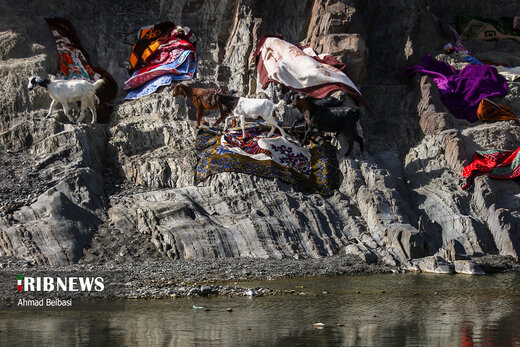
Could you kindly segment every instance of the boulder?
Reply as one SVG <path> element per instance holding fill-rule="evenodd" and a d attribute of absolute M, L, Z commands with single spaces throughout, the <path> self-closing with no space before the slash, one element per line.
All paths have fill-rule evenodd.
<path fill-rule="evenodd" d="M 412 265 L 417 267 L 422 272 L 428 273 L 443 274 L 449 274 L 453 273 L 453 266 L 447 262 L 442 258 L 438 256 L 429 256 L 431 257 L 418 258 L 412 260 Z"/>
<path fill-rule="evenodd" d="M 455 272 L 457 273 L 471 275 L 484 275 L 485 273 L 476 263 L 470 260 L 457 260 L 453 262 Z"/>

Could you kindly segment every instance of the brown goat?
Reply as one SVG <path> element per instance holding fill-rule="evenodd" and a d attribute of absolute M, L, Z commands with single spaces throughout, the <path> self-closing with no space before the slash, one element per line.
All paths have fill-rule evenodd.
<path fill-rule="evenodd" d="M 226 107 L 222 107 L 218 94 L 223 92 L 219 89 L 213 89 L 195 88 L 182 84 L 177 84 L 173 90 L 173 96 L 182 95 L 191 100 L 197 111 L 196 115 L 197 121 L 195 128 L 198 128 L 201 122 L 206 125 L 208 124 L 203 118 L 205 110 L 219 109 L 220 116 L 214 125 L 215 126 L 224 120 L 232 111 Z"/>

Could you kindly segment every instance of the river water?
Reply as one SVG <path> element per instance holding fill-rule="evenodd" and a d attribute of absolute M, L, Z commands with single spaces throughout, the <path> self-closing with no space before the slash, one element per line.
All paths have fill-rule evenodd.
<path fill-rule="evenodd" d="M 428 346 L 520 346 L 520 272 L 483 276 L 402 274 L 294 279 L 239 283 L 239 285 L 253 288 L 257 286 L 293 290 L 304 294 L 264 297 L 223 297 L 156 300 L 74 302 L 72 307 L 40 310 L 32 308 L 9 308 L 0 310 L 0 346 L 23 345 L 52 346 L 75 345 L 138 346 L 142 345 L 163 346 Z M 321 330 L 312 326 L 317 322 L 326 324 Z"/>

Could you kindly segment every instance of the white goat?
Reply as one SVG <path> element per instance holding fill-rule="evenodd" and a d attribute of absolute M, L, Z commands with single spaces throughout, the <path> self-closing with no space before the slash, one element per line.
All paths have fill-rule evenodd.
<path fill-rule="evenodd" d="M 96 106 L 99 102 L 95 92 L 103 83 L 103 78 L 93 83 L 91 83 L 85 80 L 53 80 L 53 81 L 34 76 L 29 78 L 28 90 L 32 90 L 37 84 L 47 89 L 52 101 L 46 118 L 50 117 L 55 103 L 58 102 L 62 104 L 65 114 L 71 122 L 74 122 L 69 113 L 69 102 L 81 101 L 81 114 L 77 121 L 78 125 L 83 120 L 87 106 L 92 114 L 92 124 L 97 121 Z"/>
<path fill-rule="evenodd" d="M 286 134 L 282 128 L 278 125 L 275 117 L 273 117 L 273 111 L 283 109 L 285 102 L 284 100 L 280 100 L 276 105 L 271 100 L 265 99 L 261 99 L 245 98 L 241 97 L 233 111 L 233 118 L 240 118 L 240 120 L 243 136 L 245 137 L 245 116 L 256 118 L 261 117 L 271 126 L 271 130 L 267 136 L 269 137 L 274 133 L 275 127 L 279 130 L 283 138 L 286 138 Z M 229 116 L 226 120 L 224 130 L 227 129 L 227 122 Z"/>

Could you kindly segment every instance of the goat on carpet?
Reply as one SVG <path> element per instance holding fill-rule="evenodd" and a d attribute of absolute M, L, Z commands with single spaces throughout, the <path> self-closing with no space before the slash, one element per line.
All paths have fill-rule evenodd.
<path fill-rule="evenodd" d="M 364 152 L 364 143 L 363 138 L 357 133 L 357 123 L 360 119 L 359 110 L 348 107 L 334 107 L 330 108 L 324 105 L 324 101 L 315 101 L 319 99 L 297 96 L 293 101 L 291 106 L 297 108 L 303 116 L 307 126 L 307 130 L 304 137 L 304 141 L 311 130 L 316 128 L 322 131 L 333 132 L 337 134 L 341 133 L 346 137 L 349 146 L 345 156 L 349 155 L 353 148 L 353 142 L 356 141 L 360 144 L 360 151 Z"/>
<path fill-rule="evenodd" d="M 173 90 L 173 96 L 181 95 L 191 100 L 197 111 L 196 115 L 197 121 L 195 128 L 199 128 L 201 122 L 206 125 L 208 124 L 203 118 L 205 110 L 219 109 L 220 116 L 213 126 L 217 125 L 225 119 L 228 115 L 232 113 L 232 100 L 237 100 L 239 98 L 222 94 L 220 89 L 213 89 L 195 88 L 182 84 L 177 84 Z"/>
<path fill-rule="evenodd" d="M 81 102 L 81 111 L 80 116 L 77 121 L 78 125 L 82 121 L 85 115 L 86 108 L 89 108 L 92 115 L 92 124 L 97 121 L 96 106 L 99 102 L 96 92 L 104 82 L 103 78 L 93 83 L 91 83 L 85 80 L 55 80 L 43 79 L 37 76 L 29 77 L 28 90 L 32 90 L 37 85 L 46 88 L 52 100 L 48 113 L 46 117 L 47 118 L 51 116 L 54 104 L 58 102 L 62 104 L 65 114 L 72 123 L 75 122 L 69 114 L 69 102 Z"/>
<path fill-rule="evenodd" d="M 238 102 L 233 112 L 233 117 L 239 117 L 243 135 L 245 137 L 245 116 L 256 118 L 261 117 L 271 126 L 271 130 L 267 136 L 269 137 L 274 133 L 275 127 L 279 130 L 283 138 L 286 138 L 287 136 L 283 129 L 277 123 L 277 119 L 273 116 L 273 112 L 280 110 L 283 110 L 285 103 L 284 99 L 275 104 L 270 100 L 266 99 L 254 99 L 241 97 Z M 227 124 L 229 117 L 226 120 L 224 130 L 227 129 Z"/>

